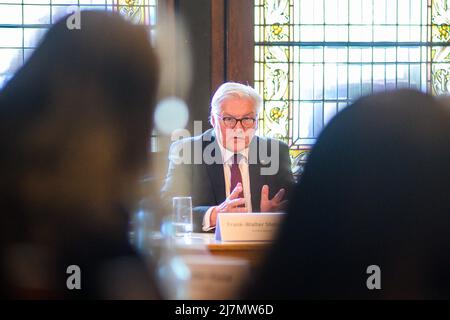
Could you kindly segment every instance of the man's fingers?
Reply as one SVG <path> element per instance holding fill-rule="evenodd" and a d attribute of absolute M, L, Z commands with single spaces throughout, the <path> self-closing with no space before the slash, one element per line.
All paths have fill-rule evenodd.
<path fill-rule="evenodd" d="M 230 200 L 238 198 L 238 197 L 242 191 L 242 184 L 240 183 L 238 183 L 229 196 L 228 199 L 230 199 Z"/>
<path fill-rule="evenodd" d="M 268 185 L 264 185 L 262 188 L 261 193 L 261 201 L 268 201 L 269 199 L 268 200 L 269 194 L 269 187 Z"/>
<path fill-rule="evenodd" d="M 245 204 L 245 199 L 243 198 L 237 198 L 239 199 L 234 199 L 229 201 L 228 208 L 230 208 L 237 207 L 237 206 Z"/>
<path fill-rule="evenodd" d="M 247 213 L 248 211 L 246 207 L 236 207 L 235 209 L 234 207 L 232 212 L 239 213 Z"/>
<path fill-rule="evenodd" d="M 282 211 L 286 210 L 288 202 L 288 200 L 285 200 L 281 202 L 278 206 L 278 210 Z"/>
<path fill-rule="evenodd" d="M 280 202 L 283 198 L 285 194 L 285 189 L 283 188 L 279 190 L 272 200 L 274 200 L 276 202 Z"/>

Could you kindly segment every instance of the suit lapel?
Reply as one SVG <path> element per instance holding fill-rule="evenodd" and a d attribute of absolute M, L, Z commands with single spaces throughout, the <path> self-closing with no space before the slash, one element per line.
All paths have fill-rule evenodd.
<path fill-rule="evenodd" d="M 212 186 L 216 204 L 220 204 L 224 201 L 226 197 L 225 186 L 225 182 L 223 169 L 223 165 L 220 160 L 220 163 L 215 162 L 211 164 L 206 164 L 205 166 L 208 172 L 208 176 Z M 203 151 L 208 145 L 213 144 L 212 156 L 218 159 L 221 159 L 220 149 L 216 140 L 212 128 L 205 133 L 207 141 L 203 141 Z M 215 152 L 220 153 L 216 156 Z"/>
<path fill-rule="evenodd" d="M 249 147 L 249 173 L 251 189 L 252 208 L 253 212 L 259 212 L 260 210 L 261 190 L 263 185 L 266 184 L 266 176 L 261 175 L 261 165 L 259 157 L 259 152 L 258 148 L 259 144 L 259 137 L 255 136 Z"/>

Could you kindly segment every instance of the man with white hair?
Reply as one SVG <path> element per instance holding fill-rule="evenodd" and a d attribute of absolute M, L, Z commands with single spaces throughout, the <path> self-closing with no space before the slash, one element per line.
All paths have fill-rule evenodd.
<path fill-rule="evenodd" d="M 225 212 L 274 212 L 282 210 L 286 203 L 284 197 L 293 182 L 287 144 L 274 139 L 259 137 L 255 135 L 258 123 L 258 113 L 262 103 L 262 98 L 253 88 L 239 83 L 228 82 L 221 85 L 212 98 L 211 105 L 210 122 L 213 128 L 208 130 L 199 136 L 179 140 L 172 145 L 169 154 L 170 161 L 166 180 L 162 190 L 162 197 L 168 204 L 174 196 L 192 196 L 194 232 L 214 230 L 218 213 Z M 195 160 L 201 158 L 200 162 Z"/>

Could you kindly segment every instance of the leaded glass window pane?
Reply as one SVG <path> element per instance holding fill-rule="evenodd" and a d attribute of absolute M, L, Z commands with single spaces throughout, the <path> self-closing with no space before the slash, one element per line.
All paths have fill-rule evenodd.
<path fill-rule="evenodd" d="M 11 77 L 14 73 L 24 62 L 31 54 L 50 26 L 60 18 L 70 13 L 69 8 L 74 6 L 81 9 L 90 10 L 118 11 L 124 16 L 134 22 L 147 25 L 153 33 L 156 21 L 157 0 L 0 0 L 0 90 Z"/>
<path fill-rule="evenodd" d="M 282 139 L 289 144 L 292 157 L 304 159 L 305 153 L 313 144 L 327 122 L 347 105 L 362 95 L 398 88 L 414 88 L 435 94 L 447 94 L 450 90 L 450 48 L 448 44 L 450 37 L 450 2 L 446 0 L 255 0 L 255 87 L 264 97 L 264 105 L 259 122 L 260 134 Z"/>

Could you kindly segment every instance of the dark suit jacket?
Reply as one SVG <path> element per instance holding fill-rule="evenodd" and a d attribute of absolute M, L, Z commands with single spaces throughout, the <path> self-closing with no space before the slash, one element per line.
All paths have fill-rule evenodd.
<path fill-rule="evenodd" d="M 162 197 L 167 206 L 171 210 L 172 197 L 179 196 L 192 196 L 194 232 L 202 232 L 202 224 L 204 215 L 211 206 L 219 205 L 225 200 L 226 194 L 223 168 L 219 146 L 212 128 L 201 135 L 180 140 L 172 144 L 169 154 L 169 166 L 162 192 Z M 270 197 L 274 196 L 279 189 L 284 188 L 288 191 L 293 183 L 288 146 L 284 143 L 274 139 L 255 136 L 249 146 L 249 173 L 251 189 L 252 208 L 254 212 L 260 212 L 261 187 L 267 183 L 270 190 Z M 279 165 L 277 170 L 272 174 L 261 174 L 261 169 L 267 170 L 271 167 L 276 168 L 275 161 Z M 200 151 L 205 154 L 209 154 L 216 160 L 213 164 L 199 155 Z M 181 156 L 185 161 L 181 164 Z"/>

